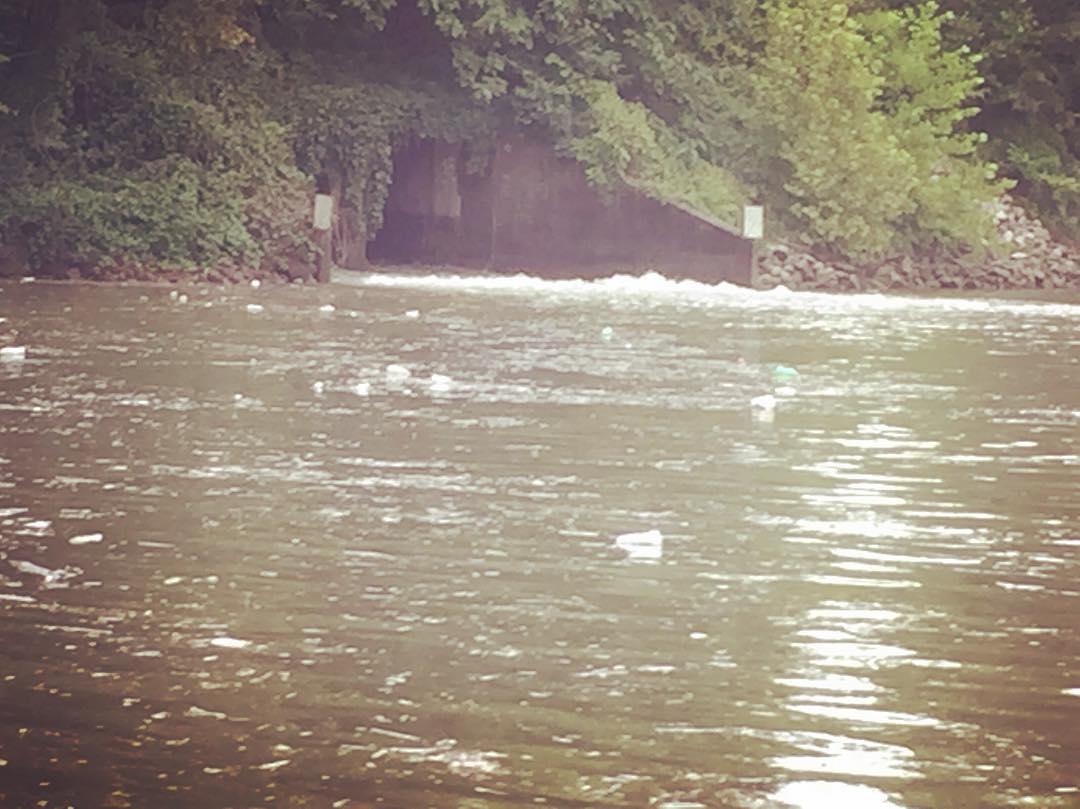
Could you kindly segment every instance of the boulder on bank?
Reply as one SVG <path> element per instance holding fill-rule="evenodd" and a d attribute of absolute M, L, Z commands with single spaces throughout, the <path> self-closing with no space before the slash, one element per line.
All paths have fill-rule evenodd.
<path fill-rule="evenodd" d="M 763 289 L 784 286 L 793 289 L 833 291 L 895 291 L 925 289 L 974 289 L 982 290 L 1080 288 L 1080 248 L 1055 241 L 1045 227 L 1008 197 L 1001 201 L 995 214 L 998 233 L 1008 252 L 1001 256 L 981 261 L 954 252 L 922 256 L 893 256 L 857 266 L 844 261 L 825 261 L 805 250 L 788 245 L 768 244 L 759 252 L 755 268 L 754 286 Z"/>

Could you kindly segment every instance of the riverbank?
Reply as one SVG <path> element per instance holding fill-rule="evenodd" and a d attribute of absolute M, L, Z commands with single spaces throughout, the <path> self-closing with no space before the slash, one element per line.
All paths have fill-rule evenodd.
<path fill-rule="evenodd" d="M 814 247 L 772 241 L 759 245 L 752 284 L 757 289 L 784 287 L 794 290 L 907 293 L 948 290 L 1009 295 L 1044 290 L 1069 290 L 1080 293 L 1080 245 L 1054 240 L 1042 223 L 1028 215 L 1023 208 L 1006 198 L 996 213 L 998 235 L 1008 251 L 988 260 L 954 252 L 920 255 L 897 255 L 867 263 L 825 257 Z M 273 269 L 266 267 L 219 266 L 208 268 L 157 267 L 123 264 L 94 267 L 54 267 L 34 275 L 38 280 L 236 285 L 255 281 L 272 284 L 315 283 L 315 266 L 293 261 Z M 525 273 L 555 280 L 597 278 L 620 274 L 639 274 L 649 267 L 611 265 L 552 269 L 506 268 L 498 269 L 442 263 L 407 265 L 372 264 L 369 271 L 418 274 L 499 275 Z M 0 278 L 30 277 L 24 260 L 16 262 L 0 260 Z"/>
<path fill-rule="evenodd" d="M 975 292 L 1044 289 L 1063 289 L 1080 290 L 1080 247 L 1054 240 L 1045 226 L 1007 197 L 1001 202 L 995 215 L 998 234 L 1007 252 L 989 260 L 975 260 L 969 255 L 945 252 L 920 256 L 899 255 L 860 265 L 848 261 L 823 259 L 811 249 L 771 243 L 760 247 L 755 269 L 754 286 L 762 290 L 782 286 L 792 289 L 849 292 L 863 291 L 902 292 L 955 289 Z"/>

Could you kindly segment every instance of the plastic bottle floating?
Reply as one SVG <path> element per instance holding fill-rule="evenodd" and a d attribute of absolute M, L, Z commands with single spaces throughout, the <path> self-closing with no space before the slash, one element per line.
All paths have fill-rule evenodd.
<path fill-rule="evenodd" d="M 629 559 L 661 559 L 663 550 L 663 536 L 659 530 L 654 529 L 649 531 L 623 534 L 616 536 L 614 543 L 615 547 L 627 553 Z"/>
<path fill-rule="evenodd" d="M 24 360 L 26 356 L 26 346 L 5 346 L 0 348 L 0 360 L 14 362 Z"/>

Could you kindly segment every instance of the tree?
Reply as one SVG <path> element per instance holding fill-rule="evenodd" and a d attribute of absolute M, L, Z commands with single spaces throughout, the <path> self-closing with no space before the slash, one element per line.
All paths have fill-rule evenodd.
<path fill-rule="evenodd" d="M 988 152 L 1002 165 L 1003 173 L 1017 181 L 1016 191 L 1041 213 L 1045 220 L 1063 234 L 1080 234 L 1080 61 L 1075 57 L 1080 48 L 1080 7 L 1067 0 L 942 0 L 955 15 L 952 37 L 985 56 L 979 66 L 985 81 L 981 109 L 973 122 L 989 134 Z"/>
<path fill-rule="evenodd" d="M 0 237 L 27 240 L 38 264 L 247 265 L 306 250 L 307 205 L 317 175 L 331 178 L 352 238 L 362 242 L 380 227 L 394 148 L 408 137 L 429 136 L 470 143 L 481 157 L 499 128 L 531 133 L 580 161 L 596 186 L 609 190 L 628 185 L 661 200 L 680 201 L 735 225 L 745 200 L 761 196 L 787 231 L 840 252 L 856 255 L 938 244 L 980 246 L 988 234 L 988 204 L 1004 187 L 981 154 L 989 149 L 1019 182 L 1018 190 L 1068 216 L 1076 211 L 1075 63 L 1064 54 L 1077 29 L 1053 20 L 1065 0 L 949 1 L 950 7 L 874 0 L 856 7 L 844 0 L 508 0 L 151 0 L 139 3 L 0 0 L 0 50 L 13 58 L 0 66 L 0 102 L 11 110 L 0 118 L 0 180 L 9 191 L 0 202 Z M 1041 53 L 1014 53 L 1016 44 L 1040 45 Z M 972 122 L 991 130 L 986 144 Z"/>
<path fill-rule="evenodd" d="M 991 231 L 989 203 L 1001 193 L 1002 185 L 993 180 L 995 166 L 981 162 L 974 152 L 981 136 L 963 129 L 962 123 L 975 112 L 969 101 L 981 82 L 969 48 L 945 49 L 940 28 L 946 19 L 931 2 L 897 11 L 881 9 L 858 15 L 838 0 L 778 0 L 768 6 L 764 53 L 752 68 L 756 133 L 766 143 L 764 153 L 772 158 L 764 182 L 778 207 L 793 214 L 812 239 L 849 253 L 871 253 L 939 240 L 948 243 L 985 244 Z"/>

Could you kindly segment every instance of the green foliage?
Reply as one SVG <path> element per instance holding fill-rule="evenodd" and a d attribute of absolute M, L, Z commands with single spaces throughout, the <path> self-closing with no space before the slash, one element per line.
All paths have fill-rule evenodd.
<path fill-rule="evenodd" d="M 1076 189 L 1080 171 L 1080 64 L 1080 6 L 1070 0 L 942 0 L 955 15 L 951 35 L 985 56 L 978 66 L 985 81 L 981 109 L 974 122 L 989 134 L 989 142 L 981 148 L 1001 164 L 1003 174 L 1017 181 L 1016 193 L 1036 208 L 1045 222 L 1076 239 L 1080 231 L 1080 190 Z"/>
<path fill-rule="evenodd" d="M 373 235 L 380 227 L 392 173 L 393 147 L 409 136 L 428 137 L 463 143 L 487 143 L 493 136 L 492 118 L 465 95 L 435 87 L 400 87 L 354 80 L 346 84 L 301 84 L 286 106 L 295 151 L 300 168 L 312 175 L 323 173 L 342 178 L 346 203 L 358 216 L 365 232 Z"/>
<path fill-rule="evenodd" d="M 978 59 L 965 44 L 952 50 L 945 48 L 942 27 L 954 17 L 950 12 L 942 13 L 933 1 L 894 12 L 877 11 L 859 17 L 860 25 L 873 46 L 883 84 L 876 108 L 887 116 L 899 146 L 912 159 L 917 182 L 913 195 L 916 206 L 912 220 L 907 224 L 911 241 L 937 239 L 946 242 L 988 243 L 994 236 L 987 203 L 999 197 L 1012 184 L 996 180 L 997 165 L 980 160 L 976 151 L 987 135 L 965 128 L 963 123 L 979 112 L 972 102 L 984 81 L 977 71 Z"/>
<path fill-rule="evenodd" d="M 1078 115 L 1080 11 L 1066 0 L 867 0 L 590 0 L 162 0 L 146 3 L 1 1 L 0 70 L 0 238 L 26 239 L 39 264 L 130 262 L 198 266 L 264 263 L 306 253 L 310 195 L 318 175 L 330 176 L 358 233 L 377 233 L 390 183 L 393 149 L 414 136 L 466 143 L 470 169 L 480 170 L 500 131 L 525 129 L 581 162 L 592 183 L 609 192 L 628 185 L 661 200 L 677 201 L 735 225 L 743 202 L 753 195 L 767 203 L 775 225 L 852 256 L 934 244 L 980 246 L 990 238 L 989 202 L 1007 187 L 997 169 L 1064 229 L 1080 227 L 1080 121 Z"/>
<path fill-rule="evenodd" d="M 611 84 L 599 81 L 582 82 L 579 92 L 587 104 L 587 112 L 581 119 L 581 134 L 568 140 L 567 150 L 585 166 L 586 174 L 591 181 L 602 188 L 616 187 L 621 183 L 631 186 L 658 200 L 682 202 L 729 223 L 738 222 L 746 192 L 733 176 L 703 159 L 680 143 L 679 137 L 643 104 L 622 99 Z"/>
<path fill-rule="evenodd" d="M 753 69 L 757 131 L 779 162 L 764 180 L 775 206 L 790 212 L 810 238 L 851 254 L 874 253 L 929 241 L 975 245 L 988 243 L 992 225 L 988 205 L 1005 187 L 992 179 L 996 167 L 981 163 L 974 154 L 980 136 L 963 131 L 959 125 L 975 111 L 966 103 L 980 82 L 971 54 L 966 49 L 944 50 L 940 30 L 944 19 L 933 2 L 897 11 L 881 10 L 854 16 L 845 0 L 779 0 L 769 5 L 764 53 Z"/>
<path fill-rule="evenodd" d="M 109 262 L 131 261 L 170 264 L 212 264 L 226 256 L 253 260 L 259 251 L 245 227 L 242 200 L 223 189 L 229 178 L 208 173 L 185 158 L 173 158 L 146 165 L 133 173 L 97 172 L 72 180 L 59 180 L 25 189 L 25 195 L 19 202 L 18 217 L 29 224 L 30 247 L 39 262 L 48 266 L 67 261 L 94 266 Z"/>
<path fill-rule="evenodd" d="M 242 50 L 245 41 L 222 19 L 202 18 L 210 32 L 170 25 L 146 48 L 146 30 L 131 31 L 98 12 L 90 25 L 72 26 L 38 66 L 33 104 L 25 104 L 0 129 L 0 150 L 16 157 L 0 167 L 0 179 L 9 190 L 0 206 L 0 229 L 26 242 L 38 267 L 122 264 L 210 267 L 221 264 L 258 265 L 267 251 L 305 250 L 305 232 L 295 228 L 296 210 L 289 212 L 291 229 L 271 220 L 276 209 L 265 200 L 293 198 L 304 179 L 294 167 L 284 128 L 274 123 L 250 86 L 260 67 L 253 53 Z M 151 31 L 167 22 L 169 5 L 147 23 Z M 228 10 L 225 3 L 214 3 L 216 11 Z"/>
<path fill-rule="evenodd" d="M 707 143 L 689 133 L 676 102 L 713 74 L 705 59 L 693 49 L 702 41 L 701 22 L 724 20 L 723 3 L 674 5 L 638 0 L 620 3 L 555 0 L 528 3 L 512 0 L 481 0 L 468 4 L 423 0 L 422 4 L 451 42 L 459 82 L 483 102 L 507 104 L 518 122 L 544 132 L 561 151 L 581 161 L 591 182 L 607 192 L 624 183 L 661 200 L 679 200 L 734 225 L 747 192 L 734 176 L 706 158 Z M 731 5 L 744 6 L 743 0 L 731 0 Z"/>
<path fill-rule="evenodd" d="M 1019 126 L 1012 134 L 1005 153 L 1009 169 L 1019 178 L 1026 196 L 1044 215 L 1053 224 L 1066 231 L 1080 232 L 1080 158 L 1074 156 L 1063 133 L 1055 129 L 1038 128 L 1030 124 Z"/>
<path fill-rule="evenodd" d="M 912 195 L 915 183 L 913 160 L 901 150 L 887 119 L 873 108 L 883 81 L 872 69 L 870 43 L 862 36 L 845 3 L 828 0 L 781 1 L 769 5 L 765 51 L 755 68 L 753 86 L 762 135 L 775 138 L 776 155 L 784 164 L 784 174 L 770 182 L 774 203 L 804 223 L 811 237 L 851 250 L 883 250 L 889 243 L 888 225 L 914 210 Z"/>

